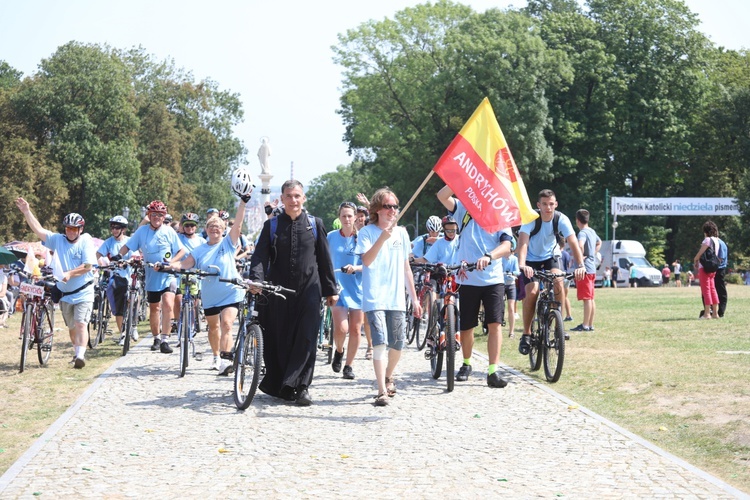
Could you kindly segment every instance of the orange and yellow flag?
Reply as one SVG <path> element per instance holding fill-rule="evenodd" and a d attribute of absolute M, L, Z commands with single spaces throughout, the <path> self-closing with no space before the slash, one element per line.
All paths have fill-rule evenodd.
<path fill-rule="evenodd" d="M 488 99 L 485 98 L 443 154 L 433 169 L 452 190 L 478 224 L 488 232 L 494 232 L 502 229 L 527 223 L 536 219 L 538 215 L 531 205 L 524 184 Z"/>

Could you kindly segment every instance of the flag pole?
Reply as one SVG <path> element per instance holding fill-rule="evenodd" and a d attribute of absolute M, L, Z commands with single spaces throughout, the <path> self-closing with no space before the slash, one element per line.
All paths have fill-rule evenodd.
<path fill-rule="evenodd" d="M 429 174 L 428 174 L 419 187 L 412 196 L 408 203 L 404 206 L 394 224 L 397 225 L 402 216 L 406 213 L 408 209 L 421 191 L 422 191 L 425 186 L 434 174 L 434 170 L 430 170 Z"/>

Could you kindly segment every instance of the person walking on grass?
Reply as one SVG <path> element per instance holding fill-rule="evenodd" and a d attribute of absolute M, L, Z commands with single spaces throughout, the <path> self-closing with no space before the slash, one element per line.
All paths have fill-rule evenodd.
<path fill-rule="evenodd" d="M 63 276 L 56 286 L 63 294 L 59 304 L 65 323 L 69 330 L 69 335 L 74 348 L 73 367 L 81 370 L 85 365 L 85 353 L 88 340 L 87 326 L 91 318 L 95 295 L 93 286 L 95 281 L 94 268 L 96 264 L 96 251 L 92 238 L 87 234 L 82 234 L 85 222 L 83 217 L 77 213 L 70 213 L 63 218 L 64 235 L 44 229 L 32 212 L 28 202 L 20 196 L 14 203 L 24 216 L 28 225 L 46 247 L 53 251 L 60 262 Z"/>
<path fill-rule="evenodd" d="M 710 246 L 714 252 L 718 252 L 719 245 L 718 240 L 718 229 L 715 223 L 711 221 L 707 221 L 703 226 L 703 231 L 704 237 L 699 250 L 694 258 L 694 267 L 698 270 L 701 292 L 704 304 L 704 312 L 700 319 L 719 319 L 718 308 L 719 300 L 714 279 L 717 271 L 709 272 L 705 270 L 700 262 L 700 258 Z"/>
<path fill-rule="evenodd" d="M 589 225 L 589 221 L 590 215 L 587 209 L 579 209 L 576 214 L 576 224 L 579 230 L 578 237 L 578 242 L 582 255 L 584 258 L 585 276 L 576 282 L 577 297 L 579 301 L 583 301 L 584 316 L 581 324 L 571 330 L 573 331 L 585 331 L 593 332 L 594 328 L 593 324 L 596 308 L 595 306 L 594 295 L 596 272 L 596 258 L 601 246 L 601 241 L 597 234 Z"/>

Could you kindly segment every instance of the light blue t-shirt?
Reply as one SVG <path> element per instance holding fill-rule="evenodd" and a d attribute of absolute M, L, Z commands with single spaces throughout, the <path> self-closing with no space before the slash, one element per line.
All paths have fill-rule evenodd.
<path fill-rule="evenodd" d="M 92 237 L 88 234 L 81 234 L 74 243 L 70 243 L 64 235 L 47 231 L 44 246 L 55 252 L 56 256 L 59 260 L 63 272 L 70 271 L 84 264 L 91 264 L 91 269 L 82 275 L 72 278 L 66 283 L 58 282 L 57 287 L 63 292 L 70 292 L 79 288 L 88 282 L 95 279 L 96 252 Z M 60 301 L 72 304 L 94 302 L 95 288 L 93 284 L 76 293 L 71 295 L 64 296 Z"/>
<path fill-rule="evenodd" d="M 121 241 L 117 241 L 113 236 L 109 236 L 102 244 L 96 252 L 109 259 L 113 256 L 120 253 L 119 252 L 122 246 L 126 245 L 130 238 L 126 235 Z M 112 276 L 117 275 L 127 279 L 129 278 L 132 271 L 129 266 L 124 268 L 118 268 L 112 271 Z M 130 259 L 134 251 L 130 250 L 123 257 L 123 259 Z"/>
<path fill-rule="evenodd" d="M 408 263 L 411 246 L 407 231 L 402 227 L 395 227 L 390 238 L 384 243 L 371 265 L 363 267 L 363 304 L 362 311 L 367 312 L 377 310 L 406 311 L 405 296 L 405 263 Z M 358 239 L 355 251 L 360 256 L 368 251 L 379 237 L 382 231 L 376 224 L 371 224 L 362 228 L 358 234 Z"/>
<path fill-rule="evenodd" d="M 596 243 L 601 240 L 592 228 L 588 227 L 581 230 L 578 235 L 578 241 L 583 243 L 583 252 L 585 270 L 586 274 L 596 274 Z"/>
<path fill-rule="evenodd" d="M 526 260 L 528 262 L 541 262 L 553 258 L 557 246 L 557 237 L 554 233 L 553 218 L 548 222 L 542 221 L 540 231 L 533 236 L 529 238 Z M 570 236 L 575 234 L 570 220 L 566 215 L 561 213 L 558 222 L 558 229 L 562 234 L 566 241 Z M 530 235 L 535 227 L 536 220 L 521 226 L 519 233 L 525 233 Z"/>
<path fill-rule="evenodd" d="M 429 237 L 428 233 L 419 236 L 410 242 L 411 248 L 412 246 L 411 252 L 415 258 L 424 257 L 429 250 L 433 244 L 426 241 Z"/>
<path fill-rule="evenodd" d="M 145 263 L 167 262 L 183 248 L 177 234 L 170 226 L 164 224 L 155 230 L 149 225 L 140 226 L 128 241 L 127 246 L 129 250 L 140 250 Z M 173 278 L 171 274 L 158 272 L 147 266 L 145 269 L 146 291 L 153 292 L 158 292 L 168 288 Z"/>
<path fill-rule="evenodd" d="M 727 267 L 728 255 L 728 249 L 726 243 L 722 239 L 718 238 L 719 246 L 718 250 L 717 255 L 720 261 L 718 268 L 721 269 Z"/>
<path fill-rule="evenodd" d="M 459 237 L 457 236 L 450 241 L 441 236 L 430 248 L 424 256 L 425 259 L 430 263 L 434 264 L 441 263 L 449 266 L 458 264 L 457 255 L 459 244 Z"/>
<path fill-rule="evenodd" d="M 516 255 L 512 254 L 510 256 L 502 258 L 504 278 L 504 282 L 506 286 L 515 285 L 515 278 L 520 275 L 520 269 Z"/>
<path fill-rule="evenodd" d="M 245 292 L 230 283 L 221 282 L 218 278 L 231 279 L 240 277 L 235 265 L 235 248 L 228 234 L 218 243 L 214 245 L 204 244 L 195 249 L 191 254 L 195 262 L 195 268 L 207 272 L 217 272 L 211 265 L 219 267 L 219 276 L 210 276 L 202 279 L 202 303 L 204 308 L 216 307 L 240 302 L 244 299 Z"/>
<path fill-rule="evenodd" d="M 335 230 L 328 233 L 327 237 L 329 246 L 330 253 L 337 280 L 341 288 L 337 305 L 351 309 L 362 310 L 362 272 L 356 272 L 352 274 L 345 273 L 340 270 L 343 266 L 349 265 L 358 266 L 362 265 L 361 256 L 355 253 L 356 245 L 358 239 L 357 232 L 348 237 L 343 236 L 339 230 Z"/>
<path fill-rule="evenodd" d="M 184 260 L 187 256 L 187 255 L 200 246 L 206 243 L 208 241 L 201 236 L 196 233 L 192 238 L 188 238 L 185 234 L 179 233 L 178 237 L 180 241 L 185 248 L 186 249 L 186 253 L 182 260 Z"/>
<path fill-rule="evenodd" d="M 503 242 L 512 240 L 512 234 L 510 228 L 491 233 L 486 232 L 473 218 L 461 230 L 459 238 L 459 248 L 457 254 L 457 262 L 475 263 L 486 253 L 490 252 Z M 504 284 L 502 265 L 501 260 L 495 260 L 482 271 L 476 270 L 467 273 L 467 279 L 459 280 L 460 285 L 483 286 Z M 456 199 L 456 206 L 453 215 L 455 220 L 462 221 L 467 211 L 461 202 Z"/>

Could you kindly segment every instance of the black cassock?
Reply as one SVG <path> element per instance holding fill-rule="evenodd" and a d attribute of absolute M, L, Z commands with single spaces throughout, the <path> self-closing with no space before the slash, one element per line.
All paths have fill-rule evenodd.
<path fill-rule="evenodd" d="M 264 358 L 266 373 L 258 388 L 267 394 L 289 400 L 294 400 L 302 389 L 311 386 L 317 350 L 317 338 L 321 319 L 320 312 L 322 297 L 336 295 L 336 281 L 324 226 L 320 218 L 315 218 L 317 239 L 305 211 L 294 221 L 285 212 L 277 216 L 276 240 L 274 246 L 270 233 L 270 220 L 265 222 L 251 260 L 250 280 L 259 281 L 265 280 L 297 291 L 296 295 L 285 299 L 267 295 L 267 304 L 262 298 L 257 306 L 259 320 L 264 330 Z"/>

